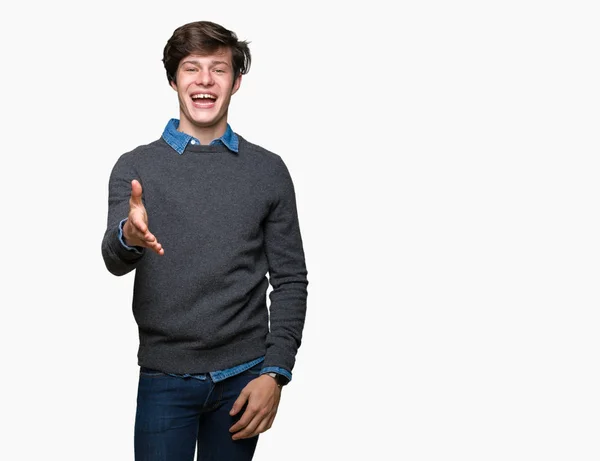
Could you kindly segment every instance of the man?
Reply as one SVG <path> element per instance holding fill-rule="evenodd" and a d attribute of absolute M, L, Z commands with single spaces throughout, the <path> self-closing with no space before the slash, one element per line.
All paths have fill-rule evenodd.
<path fill-rule="evenodd" d="M 247 42 L 238 40 L 236 34 L 215 23 L 200 20 L 177 28 L 164 48 L 163 61 L 169 82 L 179 97 L 180 119 L 170 119 L 160 139 L 119 156 L 109 179 L 108 220 L 101 251 L 108 271 L 119 276 L 135 270 L 133 312 L 139 331 L 138 363 L 140 370 L 135 427 L 135 460 L 192 460 L 197 443 L 198 460 L 251 461 L 259 435 L 272 426 L 279 404 L 282 387 L 289 381 L 304 327 L 308 280 L 292 181 L 283 159 L 235 134 L 226 120 L 230 99 L 237 91 L 252 61 Z M 272 288 L 269 310 L 265 298 L 270 281 Z"/>

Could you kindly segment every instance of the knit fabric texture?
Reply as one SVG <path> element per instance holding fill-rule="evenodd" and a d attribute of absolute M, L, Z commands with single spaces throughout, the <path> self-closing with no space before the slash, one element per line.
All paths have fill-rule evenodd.
<path fill-rule="evenodd" d="M 108 190 L 108 221 L 102 244 L 102 253 L 107 269 L 114 275 L 124 275 L 135 269 L 132 309 L 139 332 L 138 365 L 173 373 L 202 373 L 227 368 L 264 355 L 263 367 L 279 367 L 292 371 L 300 344 L 305 320 L 308 281 L 293 184 L 289 171 L 280 156 L 247 141 L 239 135 L 239 153 L 231 152 L 224 146 L 189 145 L 180 156 L 162 138 L 120 156 L 110 174 Z M 119 222 L 128 216 L 132 179 L 137 179 L 143 187 L 142 200 L 148 214 L 149 228 L 166 250 L 162 257 L 147 248 L 139 252 L 126 249 L 118 240 Z M 269 281 L 272 288 L 269 307 L 266 300 Z"/>

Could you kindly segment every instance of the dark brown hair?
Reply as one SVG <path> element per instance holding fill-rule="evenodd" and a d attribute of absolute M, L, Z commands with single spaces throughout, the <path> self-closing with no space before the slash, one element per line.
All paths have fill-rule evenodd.
<path fill-rule="evenodd" d="M 163 62 L 169 82 L 176 82 L 176 75 L 179 64 L 182 59 L 190 54 L 207 55 L 215 52 L 221 48 L 230 48 L 232 55 L 232 62 L 234 73 L 234 81 L 239 75 L 248 73 L 251 62 L 251 56 L 247 41 L 240 41 L 235 33 L 218 24 L 208 21 L 197 21 L 178 27 L 168 41 L 163 52 Z"/>

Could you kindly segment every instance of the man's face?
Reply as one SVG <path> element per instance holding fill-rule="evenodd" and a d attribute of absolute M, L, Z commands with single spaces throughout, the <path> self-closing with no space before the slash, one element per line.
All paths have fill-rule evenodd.
<path fill-rule="evenodd" d="M 227 49 L 222 49 L 211 55 L 203 56 L 193 54 L 187 56 L 182 59 L 177 70 L 176 83 L 172 82 L 171 86 L 177 91 L 180 107 L 180 127 L 189 129 L 202 128 L 225 129 L 227 121 L 226 116 L 231 97 L 239 88 L 241 81 L 241 75 L 234 81 L 234 74 L 232 66 L 231 51 Z"/>

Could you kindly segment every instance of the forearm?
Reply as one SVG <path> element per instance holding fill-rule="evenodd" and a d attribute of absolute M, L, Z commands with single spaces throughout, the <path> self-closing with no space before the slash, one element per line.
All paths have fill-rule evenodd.
<path fill-rule="evenodd" d="M 109 179 L 108 198 L 108 211 L 107 226 L 101 245 L 103 259 L 107 268 L 112 274 L 120 276 L 128 273 L 134 269 L 145 253 L 144 248 L 128 246 L 123 234 L 123 225 L 130 212 L 131 179 L 139 178 L 139 176 L 126 157 L 122 156 L 114 166 Z"/>
<path fill-rule="evenodd" d="M 271 303 L 270 308 L 270 332 L 267 337 L 267 350 L 263 368 L 278 367 L 291 371 L 294 367 L 296 354 L 301 344 L 303 330 L 305 322 L 307 299 L 307 286 L 308 282 L 305 274 L 300 274 L 276 286 L 270 294 Z"/>

